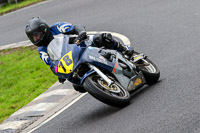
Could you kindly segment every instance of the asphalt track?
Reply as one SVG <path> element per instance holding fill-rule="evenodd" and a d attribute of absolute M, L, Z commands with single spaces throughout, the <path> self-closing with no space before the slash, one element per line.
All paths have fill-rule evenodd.
<path fill-rule="evenodd" d="M 94 133 L 103 132 L 114 133 L 118 132 L 129 133 L 200 133 L 200 82 L 200 73 L 199 68 L 200 60 L 199 56 L 200 52 L 200 13 L 200 0 L 166 0 L 162 1 L 158 0 L 125 0 L 121 1 L 113 0 L 103 0 L 99 1 L 91 0 L 54 0 L 45 3 L 24 9 L 0 17 L 0 25 L 1 33 L 0 35 L 1 45 L 27 40 L 24 31 L 24 26 L 27 20 L 33 16 L 41 16 L 46 19 L 49 24 L 59 21 L 67 21 L 76 24 L 84 25 L 88 31 L 111 31 L 126 35 L 131 41 L 137 51 L 141 51 L 148 55 L 157 65 L 160 68 L 161 74 L 160 82 L 152 86 L 146 86 L 140 92 L 133 96 L 132 103 L 125 108 L 121 109 L 110 107 L 96 100 L 89 95 L 85 96 L 78 101 L 59 115 L 33 132 L 36 133 L 60 133 L 64 132 L 71 133 Z"/>

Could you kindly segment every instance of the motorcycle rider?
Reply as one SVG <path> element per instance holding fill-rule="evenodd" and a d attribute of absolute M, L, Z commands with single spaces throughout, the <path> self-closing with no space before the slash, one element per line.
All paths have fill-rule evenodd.
<path fill-rule="evenodd" d="M 54 39 L 54 35 L 62 34 L 71 35 L 75 34 L 78 37 L 74 38 L 70 38 L 69 43 L 75 43 L 79 45 L 81 41 L 87 38 L 87 35 L 84 27 L 76 25 L 71 24 L 66 22 L 58 22 L 50 26 L 40 17 L 33 17 L 33 18 L 29 20 L 27 26 L 26 24 L 25 31 L 27 36 L 34 45 L 38 47 L 38 50 L 40 57 L 46 65 L 47 64 L 52 69 L 53 66 L 50 59 L 48 54 L 47 51 L 48 44 Z M 111 34 L 107 33 L 101 33 L 103 34 L 98 34 L 93 37 L 92 40 L 94 46 L 99 47 L 104 47 L 110 49 L 114 49 L 126 55 L 130 58 L 131 58 L 134 52 L 135 51 L 131 48 L 122 44 L 114 39 Z M 63 83 L 66 79 L 58 78 L 59 82 Z"/>

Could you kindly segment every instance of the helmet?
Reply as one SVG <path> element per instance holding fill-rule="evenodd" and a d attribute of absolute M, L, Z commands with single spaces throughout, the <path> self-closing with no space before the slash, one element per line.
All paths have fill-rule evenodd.
<path fill-rule="evenodd" d="M 44 20 L 39 17 L 34 17 L 30 20 L 29 20 L 28 24 L 26 26 L 25 30 L 26 34 L 32 43 L 37 46 L 43 46 L 41 45 L 47 46 L 51 40 L 52 40 L 53 36 L 50 31 L 50 28 L 49 27 Z"/>

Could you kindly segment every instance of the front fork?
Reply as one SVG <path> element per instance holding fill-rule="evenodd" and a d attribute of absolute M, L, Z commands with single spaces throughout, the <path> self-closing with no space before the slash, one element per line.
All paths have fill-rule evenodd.
<path fill-rule="evenodd" d="M 111 80 L 103 73 L 96 67 L 90 64 L 89 63 L 89 67 L 93 70 L 102 78 L 107 82 L 108 86 L 109 86 L 114 82 Z"/>

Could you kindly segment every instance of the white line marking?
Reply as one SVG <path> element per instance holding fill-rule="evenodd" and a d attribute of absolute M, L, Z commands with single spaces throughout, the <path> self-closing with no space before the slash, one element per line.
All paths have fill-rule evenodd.
<path fill-rule="evenodd" d="M 44 121 L 45 122 L 40 123 L 40 125 L 38 125 L 38 126 L 34 128 L 30 131 L 27 133 L 30 133 L 36 130 L 51 120 L 57 116 L 65 110 L 71 106 L 84 96 L 88 93 L 84 93 L 82 94 L 78 97 L 75 99 L 70 103 L 59 111 L 57 112 L 53 115 Z"/>
<path fill-rule="evenodd" d="M 23 47 L 28 46 L 34 45 L 29 41 L 28 40 L 26 41 L 19 42 L 17 43 L 13 43 L 8 45 L 0 46 L 0 50 L 11 48 L 15 48 L 25 46 Z"/>

